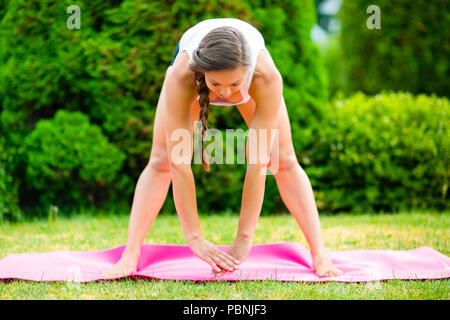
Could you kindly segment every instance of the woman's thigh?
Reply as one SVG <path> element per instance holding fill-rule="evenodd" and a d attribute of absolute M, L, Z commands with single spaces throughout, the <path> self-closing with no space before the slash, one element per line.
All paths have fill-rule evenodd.
<path fill-rule="evenodd" d="M 291 127 L 284 98 L 283 96 L 282 103 L 281 108 L 282 108 L 277 128 L 279 129 L 278 144 L 273 144 L 272 155 L 278 155 L 280 161 L 289 161 L 289 159 L 295 157 L 295 154 L 293 146 L 291 132 Z M 238 109 L 245 121 L 248 127 L 250 127 L 251 121 L 254 113 L 256 109 L 256 102 L 251 98 L 246 104 L 237 105 Z M 278 147 L 278 152 L 275 152 L 274 148 Z"/>

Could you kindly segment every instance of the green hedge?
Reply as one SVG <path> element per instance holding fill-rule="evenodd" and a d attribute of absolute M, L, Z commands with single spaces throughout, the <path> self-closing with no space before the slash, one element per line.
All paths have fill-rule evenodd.
<path fill-rule="evenodd" d="M 341 41 L 344 59 L 335 63 L 343 63 L 348 79 L 347 94 L 359 90 L 369 94 L 375 94 L 383 90 L 406 91 L 416 94 L 420 93 L 435 94 L 448 97 L 450 91 L 448 86 L 450 49 L 449 42 L 449 33 L 446 26 L 450 23 L 450 8 L 449 1 L 445 0 L 414 1 L 404 0 L 380 0 L 375 2 L 370 0 L 348 0 L 343 2 L 339 16 L 342 22 Z M 381 19 L 381 29 L 368 29 L 366 25 L 367 20 L 371 14 L 366 13 L 366 8 L 375 3 L 380 9 Z"/>
<path fill-rule="evenodd" d="M 203 19 L 221 17 L 235 17 L 248 21 L 260 30 L 273 57 L 285 80 L 284 94 L 291 118 L 295 145 L 299 158 L 310 151 L 327 98 L 326 80 L 317 49 L 310 40 L 310 31 L 315 22 L 315 9 L 311 1 L 203 1 L 92 0 L 86 1 L 17 0 L 7 2 L 0 8 L 3 15 L 0 22 L 0 106 L 0 124 L 8 138 L 8 147 L 18 152 L 11 162 L 11 174 L 19 184 L 20 206 L 27 210 L 44 205 L 52 199 L 65 199 L 67 205 L 77 206 L 81 203 L 99 204 L 89 200 L 88 192 L 80 193 L 79 189 L 92 188 L 86 181 L 67 185 L 50 174 L 45 181 L 55 186 L 43 189 L 38 167 L 31 169 L 30 154 L 35 152 L 31 145 L 24 146 L 23 141 L 35 131 L 37 123 L 44 119 L 55 121 L 54 116 L 61 109 L 81 112 L 86 115 L 92 125 L 97 125 L 107 140 L 125 154 L 125 159 L 117 174 L 121 182 L 107 186 L 98 186 L 98 193 L 111 195 L 110 206 L 119 205 L 129 210 L 138 177 L 149 160 L 156 107 L 166 70 L 172 57 L 173 51 L 183 32 Z M 201 165 L 193 165 L 197 188 L 199 211 L 239 210 L 245 169 L 244 165 L 214 166 L 210 173 L 204 172 Z M 209 128 L 247 128 L 235 107 L 213 107 L 209 120 Z M 269 177 L 263 211 L 269 213 L 285 209 L 279 196 L 273 177 Z M 77 4 L 81 10 L 81 30 L 66 29 L 66 7 Z M 162 211 L 175 212 L 171 189 Z M 39 184 L 27 184 L 30 172 Z M 89 143 L 84 143 L 84 152 L 89 152 Z M 67 139 L 63 136 L 55 139 Z"/>
<path fill-rule="evenodd" d="M 90 124 L 87 116 L 79 112 L 71 112 L 60 109 L 52 120 L 43 119 L 39 121 L 34 129 L 26 138 L 24 142 L 27 152 L 26 179 L 28 187 L 41 192 L 40 202 L 46 206 L 55 205 L 63 209 L 69 204 L 76 204 L 80 207 L 85 207 L 91 203 L 100 204 L 110 199 L 105 191 L 124 180 L 118 175 L 126 155 L 115 146 L 110 144 L 98 126 Z"/>
<path fill-rule="evenodd" d="M 19 197 L 18 190 L 19 182 L 12 176 L 12 165 L 15 154 L 14 149 L 7 149 L 4 135 L 0 133 L 0 219 L 19 220 L 21 219 L 21 211 L 19 207 Z"/>
<path fill-rule="evenodd" d="M 327 107 L 327 82 L 319 52 L 310 39 L 310 31 L 315 22 L 315 9 L 311 1 L 162 1 L 127 0 L 57 1 L 33 1 L 17 0 L 3 3 L 1 8 L 0 35 L 0 123 L 2 156 L 0 166 L 0 190 L 8 190 L 0 199 L 2 215 L 18 216 L 12 206 L 18 203 L 24 209 L 55 204 L 63 206 L 104 205 L 129 209 L 137 179 L 148 161 L 153 133 L 153 121 L 164 75 L 176 44 L 185 30 L 203 19 L 218 17 L 237 17 L 250 22 L 261 31 L 271 54 L 284 79 L 284 94 L 291 123 L 294 145 L 299 161 L 311 179 L 320 211 L 394 210 L 411 207 L 428 207 L 447 208 L 448 164 L 448 130 L 443 124 L 448 123 L 448 100 L 431 96 L 388 93 L 367 97 L 359 93 L 347 99 L 340 97 Z M 193 165 L 199 211 L 206 212 L 226 210 L 239 213 L 246 165 L 213 165 L 210 172 L 204 172 L 202 165 Z M 248 129 L 236 108 L 213 106 L 208 122 L 210 128 L 219 128 L 224 134 L 226 128 Z M 262 215 L 286 210 L 273 177 L 268 175 Z M 437 70 L 420 74 L 421 83 L 428 83 L 430 90 L 440 90 L 442 60 L 435 58 Z M 67 17 L 66 8 L 74 3 L 81 7 L 81 30 L 68 30 L 65 25 Z M 171 190 L 162 211 L 175 213 Z M 416 81 L 411 73 L 407 73 L 410 81 Z M 400 79 L 389 75 L 387 84 L 394 79 Z M 400 63 L 397 72 L 402 73 L 403 67 Z M 368 79 L 378 79 L 369 73 Z"/>
<path fill-rule="evenodd" d="M 329 113 L 322 126 L 322 130 L 317 143 L 311 165 L 305 168 L 311 180 L 319 209 L 334 212 L 345 210 L 354 212 L 369 211 L 396 211 L 417 208 L 435 208 L 439 210 L 449 209 L 447 188 L 449 183 L 450 143 L 449 125 L 450 121 L 450 104 L 447 98 L 398 92 L 383 92 L 374 96 L 367 96 L 359 92 L 348 98 L 337 96 L 330 105 Z"/>

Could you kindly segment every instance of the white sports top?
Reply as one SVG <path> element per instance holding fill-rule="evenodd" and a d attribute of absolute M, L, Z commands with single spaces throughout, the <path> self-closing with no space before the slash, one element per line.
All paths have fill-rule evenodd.
<path fill-rule="evenodd" d="M 246 103 L 251 97 L 248 92 L 253 76 L 258 56 L 260 51 L 265 48 L 265 42 L 263 37 L 259 31 L 250 24 L 242 20 L 235 18 L 217 18 L 213 19 L 208 19 L 201 21 L 184 32 L 179 43 L 179 53 L 186 50 L 191 60 L 193 51 L 197 48 L 200 42 L 206 34 L 215 28 L 223 26 L 232 26 L 242 32 L 249 45 L 251 60 L 251 66 L 244 81 L 245 81 L 241 89 L 242 100 L 238 102 L 230 102 L 225 99 L 219 97 L 215 100 L 210 102 L 211 105 L 229 106 Z"/>

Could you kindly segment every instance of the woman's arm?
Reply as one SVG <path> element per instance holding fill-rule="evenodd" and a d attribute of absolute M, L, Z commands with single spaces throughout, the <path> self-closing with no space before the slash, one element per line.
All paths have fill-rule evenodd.
<path fill-rule="evenodd" d="M 220 250 L 201 236 L 200 226 L 197 211 L 195 184 L 191 166 L 191 162 L 193 153 L 192 136 L 193 136 L 192 121 L 190 113 L 190 106 L 194 96 L 195 90 L 179 77 L 173 76 L 167 80 L 166 97 L 165 95 L 166 107 L 164 117 L 168 155 L 172 180 L 172 186 L 175 205 L 184 232 L 192 251 L 200 258 L 210 264 L 214 269 L 219 270 L 218 265 L 225 269 L 232 270 L 237 268 L 233 257 Z"/>
<path fill-rule="evenodd" d="M 247 141 L 247 152 L 249 159 L 247 159 L 247 169 L 244 183 L 240 216 L 237 234 L 237 238 L 245 238 L 252 239 L 263 202 L 264 195 L 267 165 L 270 159 L 270 153 L 273 143 L 272 136 L 276 138 L 278 137 L 273 130 L 277 129 L 282 101 L 282 92 L 283 86 L 281 74 L 278 72 L 273 72 L 270 76 L 262 77 L 255 82 L 250 93 L 256 103 L 256 108 L 250 124 L 250 131 L 254 131 L 255 135 L 249 135 Z M 258 156 L 249 153 L 249 143 L 253 148 L 250 149 L 256 151 Z M 262 148 L 260 153 L 260 143 L 265 143 L 266 148 Z M 249 163 L 253 156 L 256 159 L 255 163 Z"/>
<path fill-rule="evenodd" d="M 192 134 L 190 108 L 189 109 L 191 99 L 194 95 L 185 88 L 179 76 L 172 76 L 167 80 L 166 97 L 165 95 L 166 106 L 164 117 L 167 148 L 170 167 L 172 178 L 172 183 L 175 206 L 180 218 L 183 230 L 189 243 L 194 239 L 201 236 L 200 227 L 196 206 L 195 184 L 191 168 L 191 160 L 193 151 L 192 144 Z"/>
<path fill-rule="evenodd" d="M 278 71 L 274 68 L 276 71 L 270 73 L 270 76 L 265 76 L 255 80 L 249 93 L 256 102 L 256 108 L 249 126 L 254 132 L 254 137 L 250 132 L 247 142 L 247 168 L 243 190 L 241 209 L 236 237 L 234 241 L 228 250 L 229 254 L 237 259 L 241 263 L 246 257 L 250 251 L 252 243 L 252 239 L 263 202 L 267 167 L 270 157 L 270 152 L 272 144 L 277 141 L 271 139 L 273 135 L 275 139 L 279 136 L 271 133 L 272 129 L 277 129 L 279 120 L 282 102 L 282 78 Z M 259 148 L 251 148 L 249 153 L 249 146 L 259 146 L 259 140 L 266 145 L 265 152 L 261 152 L 262 157 L 254 157 L 253 150 L 257 155 L 261 154 Z M 226 271 L 216 272 L 215 276 L 220 276 L 226 273 Z M 256 160 L 254 164 L 250 160 Z"/>

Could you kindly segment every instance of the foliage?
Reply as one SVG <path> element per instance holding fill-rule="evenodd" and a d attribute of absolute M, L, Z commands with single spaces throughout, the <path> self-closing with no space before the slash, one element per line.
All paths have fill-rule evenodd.
<path fill-rule="evenodd" d="M 118 174 L 122 166 L 125 156 L 116 146 L 112 145 L 102 133 L 100 128 L 96 125 L 90 124 L 87 116 L 77 111 L 70 112 L 66 110 L 59 110 L 53 120 L 43 119 L 39 121 L 34 129 L 26 138 L 24 142 L 27 150 L 28 161 L 26 175 L 27 186 L 42 192 L 41 203 L 58 205 L 63 208 L 67 204 L 75 203 L 83 207 L 90 203 L 98 204 L 102 201 L 97 198 L 107 198 L 106 190 L 122 180 Z"/>
<path fill-rule="evenodd" d="M 370 15 L 365 10 L 374 3 L 369 0 L 343 1 L 339 16 L 342 22 L 341 41 L 344 59 L 336 63 L 343 63 L 348 79 L 346 94 L 360 90 L 367 94 L 375 94 L 383 90 L 406 91 L 416 94 L 420 93 L 435 94 L 448 97 L 449 93 L 448 79 L 449 69 L 448 58 L 450 54 L 449 34 L 446 28 L 450 21 L 450 8 L 448 0 L 413 1 L 401 0 L 394 1 L 388 0 L 380 0 L 375 3 L 380 9 L 381 29 L 368 29 L 366 22 Z"/>
<path fill-rule="evenodd" d="M 235 17 L 249 22 L 261 31 L 271 54 L 285 81 L 284 92 L 291 119 L 295 146 L 300 157 L 310 149 L 327 97 L 326 83 L 318 52 L 310 38 L 310 31 L 315 21 L 315 9 L 310 1 L 285 2 L 281 1 L 197 1 L 93 0 L 85 1 L 18 0 L 2 3 L 0 10 L 0 106 L 0 125 L 4 130 L 8 150 L 14 150 L 16 154 L 10 161 L 10 174 L 18 185 L 19 205 L 27 210 L 57 199 L 69 206 L 79 206 L 85 196 L 103 199 L 90 201 L 97 205 L 107 198 L 110 206 L 130 206 L 137 179 L 149 160 L 155 113 L 164 77 L 175 47 L 185 30 L 202 20 L 219 17 Z M 80 168 L 87 164 L 80 160 L 66 171 L 76 176 L 75 182 L 54 175 L 71 162 L 64 157 L 61 164 L 48 159 L 38 164 L 31 161 L 36 152 L 41 154 L 45 149 L 34 149 L 30 141 L 41 141 L 35 132 L 40 121 L 48 120 L 62 130 L 65 125 L 59 124 L 54 115 L 60 110 L 80 112 L 87 116 L 83 130 L 97 126 L 101 131 L 94 139 L 106 139 L 110 142 L 95 146 L 96 140 L 83 140 L 77 153 L 86 154 L 103 146 L 108 150 L 112 144 L 125 155 L 121 168 L 114 166 L 114 174 L 120 182 L 103 185 L 91 175 L 89 182 L 82 178 Z M 210 173 L 204 172 L 201 165 L 192 165 L 196 180 L 199 211 L 239 210 L 245 165 L 214 165 Z M 226 108 L 213 107 L 208 123 L 210 128 L 247 128 L 235 107 Z M 263 211 L 270 212 L 284 209 L 273 177 L 268 177 Z M 79 5 L 81 12 L 81 29 L 70 30 L 65 26 L 69 15 L 65 10 L 71 5 Z M 41 132 L 62 134 L 53 138 L 63 144 L 70 138 L 56 129 L 52 131 L 46 121 Z M 162 210 L 175 212 L 171 192 Z M 51 165 L 56 167 L 48 171 L 38 172 Z M 28 183 L 27 178 L 32 178 L 34 183 Z M 25 139 L 30 142 L 25 147 Z"/>
<path fill-rule="evenodd" d="M 374 96 L 367 96 L 359 92 L 350 97 L 337 96 L 330 105 L 328 116 L 324 121 L 314 154 L 314 162 L 306 170 L 316 191 L 316 199 L 319 208 L 329 211 L 395 211 L 414 208 L 425 208 L 448 209 L 448 195 L 450 152 L 450 138 L 448 126 L 450 122 L 450 105 L 448 99 L 435 96 L 417 95 L 401 92 L 383 92 Z"/>
<path fill-rule="evenodd" d="M 0 136 L 0 220 L 7 218 L 11 220 L 17 220 L 21 218 L 21 213 L 20 209 L 18 205 L 19 200 L 18 189 L 18 181 L 15 180 L 11 173 L 11 164 L 13 163 L 14 151 L 6 148 L 5 139 L 3 133 Z"/>

